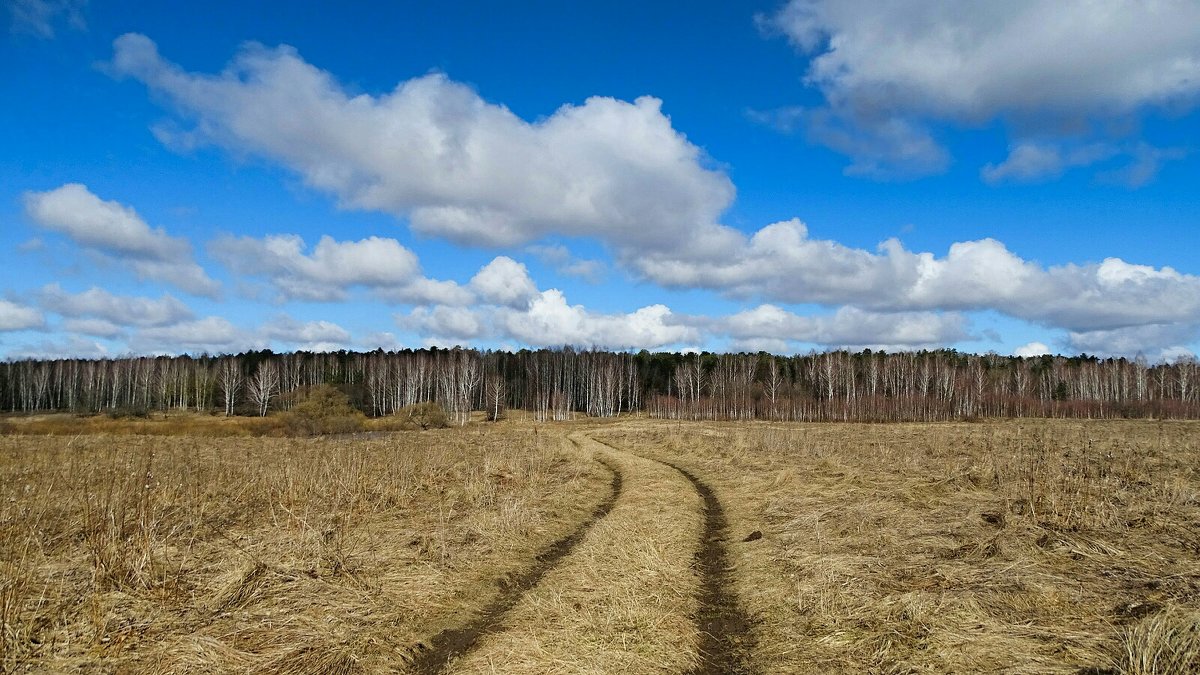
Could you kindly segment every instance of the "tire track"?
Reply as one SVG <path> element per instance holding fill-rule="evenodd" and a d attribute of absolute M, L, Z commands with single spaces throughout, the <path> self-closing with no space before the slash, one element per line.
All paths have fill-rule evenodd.
<path fill-rule="evenodd" d="M 696 564 L 702 575 L 701 595 L 696 620 L 701 636 L 700 654 L 702 662 L 690 671 L 690 675 L 743 675 L 754 672 L 747 664 L 747 656 L 754 647 L 750 621 L 741 610 L 731 590 L 731 570 L 725 544 L 728 538 L 728 525 L 724 510 L 712 489 L 688 470 L 669 462 L 650 458 L 645 458 L 668 466 L 682 474 L 693 486 L 703 499 L 705 527 L 696 556 Z M 593 438 L 597 442 L 619 452 L 614 446 Z"/>
<path fill-rule="evenodd" d="M 705 531 L 696 559 L 702 574 L 701 602 L 697 619 L 702 638 L 700 650 L 703 661 L 690 672 L 694 675 L 747 674 L 753 672 L 746 663 L 746 657 L 753 646 L 750 622 L 740 609 L 731 591 L 731 572 L 725 545 L 728 535 L 728 526 L 724 511 L 712 489 L 688 471 L 671 463 L 662 462 L 682 473 L 699 492 L 705 503 Z"/>
<path fill-rule="evenodd" d="M 503 616 L 517 604 L 523 594 L 535 585 L 582 541 L 593 525 L 602 519 L 612 510 L 622 491 L 623 477 L 618 468 L 605 459 L 596 456 L 596 461 L 605 466 L 612 474 L 610 496 L 595 509 L 589 518 L 570 534 L 556 541 L 536 556 L 534 565 L 508 581 L 498 597 L 475 618 L 465 625 L 441 631 L 428 641 L 417 643 L 410 666 L 411 672 L 428 675 L 442 672 L 450 660 L 467 652 L 483 637 L 496 630 Z"/>

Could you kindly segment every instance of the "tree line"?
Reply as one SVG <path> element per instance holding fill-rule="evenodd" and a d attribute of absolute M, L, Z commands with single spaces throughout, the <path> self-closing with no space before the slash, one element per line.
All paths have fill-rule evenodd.
<path fill-rule="evenodd" d="M 892 353 L 835 351 L 802 355 L 618 352 L 566 348 L 516 352 L 429 348 L 416 350 L 329 353 L 252 351 L 238 354 L 8 361 L 0 364 L 0 409 L 12 412 L 143 413 L 187 410 L 230 415 L 264 415 L 293 407 L 311 388 L 328 383 L 344 391 L 356 407 L 371 416 L 391 415 L 418 403 L 437 402 L 460 424 L 479 409 L 495 420 L 511 409 L 526 410 L 539 420 L 564 420 L 579 416 L 607 417 L 634 412 L 667 419 L 828 421 L 929 421 L 994 417 L 1136 417 L 1200 419 L 1200 367 L 1194 357 L 1150 365 L 1143 359 L 1050 356 L 1028 357 L 966 354 L 951 350 Z"/>

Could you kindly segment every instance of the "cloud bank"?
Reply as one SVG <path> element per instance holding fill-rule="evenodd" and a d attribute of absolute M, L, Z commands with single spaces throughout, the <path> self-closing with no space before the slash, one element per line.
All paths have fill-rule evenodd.
<path fill-rule="evenodd" d="M 966 0 L 927 2 L 920 0 L 792 0 L 775 14 L 758 18 L 766 31 L 782 33 L 799 51 L 812 57 L 803 80 L 825 97 L 825 106 L 789 114 L 789 119 L 802 118 L 813 139 L 851 157 L 847 173 L 880 178 L 911 177 L 940 172 L 948 166 L 948 153 L 935 139 L 936 125 L 944 122 L 969 129 L 1002 119 L 1020 135 L 1073 135 L 1104 136 L 1106 124 L 1135 118 L 1148 109 L 1173 112 L 1194 108 L 1200 89 L 1200 6 L 1189 0 L 1162 0 L 1158 2 L 1021 0 L 999 3 L 979 3 Z M 1018 143 L 1009 159 L 983 174 L 985 178 L 1054 176 L 1070 165 L 1087 165 L 1098 159 L 1050 157 L 1046 153 L 1065 153 Z M 1141 160 L 1128 151 L 1131 167 Z"/>

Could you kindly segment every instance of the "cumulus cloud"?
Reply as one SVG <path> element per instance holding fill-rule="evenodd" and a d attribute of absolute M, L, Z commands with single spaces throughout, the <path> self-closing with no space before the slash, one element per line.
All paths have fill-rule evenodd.
<path fill-rule="evenodd" d="M 581 305 L 569 305 L 561 290 L 551 289 L 539 294 L 529 305 L 527 311 L 504 311 L 498 320 L 505 334 L 526 344 L 537 346 L 577 345 L 616 348 L 651 349 L 698 339 L 695 329 L 680 323 L 667 306 L 659 304 L 647 306 L 630 313 L 605 314 L 592 312 Z"/>
<path fill-rule="evenodd" d="M 402 315 L 397 317 L 397 323 L 402 327 L 428 337 L 440 338 L 443 343 L 448 340 L 452 342 L 467 343 L 477 338 L 488 336 L 491 312 L 485 309 L 447 306 L 416 307 L 406 316 Z"/>
<path fill-rule="evenodd" d="M 744 345 L 765 344 L 777 346 L 780 341 L 813 343 L 829 347 L 904 349 L 936 348 L 972 338 L 967 329 L 967 320 L 962 314 L 927 312 L 886 313 L 871 312 L 852 307 L 843 307 L 831 316 L 801 316 L 774 305 L 766 304 L 730 316 L 719 321 L 717 330 L 735 339 L 736 343 Z"/>
<path fill-rule="evenodd" d="M 110 339 L 116 339 L 125 336 L 125 328 L 104 319 L 86 318 L 82 319 L 68 319 L 63 322 L 62 328 L 68 333 Z"/>
<path fill-rule="evenodd" d="M 797 219 L 769 225 L 732 247 L 723 261 L 691 260 L 667 253 L 650 253 L 629 263 L 646 277 L 665 286 L 714 289 L 738 297 L 763 297 L 790 303 L 848 304 L 881 311 L 994 309 L 1014 317 L 1071 330 L 1098 330 L 1143 324 L 1187 321 L 1200 314 L 1200 277 L 1180 273 L 1170 267 L 1156 268 L 1109 258 L 1099 263 L 1045 267 L 1018 257 L 995 239 L 953 243 L 945 256 L 908 251 L 896 239 L 883 242 L 875 252 L 810 238 L 806 226 Z"/>
<path fill-rule="evenodd" d="M 520 309 L 509 305 L 486 305 L 471 307 L 417 307 L 405 315 L 396 315 L 398 326 L 417 333 L 435 345 L 468 344 L 477 339 L 508 339 L 530 347 L 551 347 L 567 345 L 590 347 L 652 349 L 699 339 L 700 332 L 661 304 L 644 307 L 630 313 L 598 313 L 579 305 L 570 305 L 559 289 L 536 292 Z"/>
<path fill-rule="evenodd" d="M 510 245 L 537 240 L 548 234 L 591 236 L 628 245 L 716 247 L 727 233 L 716 221 L 735 196 L 733 185 L 724 173 L 706 168 L 703 152 L 672 127 L 657 98 L 643 97 L 631 102 L 592 96 L 581 105 L 566 105 L 532 124 L 442 74 L 432 74 L 401 82 L 394 90 L 378 96 L 348 94 L 332 75 L 307 63 L 290 47 L 245 46 L 224 71 L 215 75 L 190 73 L 162 58 L 150 38 L 130 33 L 115 40 L 110 72 L 140 80 L 196 123 L 191 138 L 270 158 L 298 172 L 313 187 L 334 194 L 346 206 L 387 212 L 408 220 L 412 230 L 472 245 Z"/>
<path fill-rule="evenodd" d="M 352 346 L 351 333 L 341 326 L 326 320 L 302 321 L 283 313 L 278 314 L 258 325 L 240 326 L 223 317 L 214 316 L 192 319 L 189 312 L 188 318 L 167 323 L 151 323 L 143 322 L 127 332 L 132 322 L 120 324 L 97 318 L 72 318 L 64 322 L 62 328 L 69 333 L 112 339 L 125 339 L 128 350 L 134 353 L 166 354 L 189 353 L 231 353 L 268 348 L 273 345 L 289 350 L 334 351 Z"/>
<path fill-rule="evenodd" d="M 499 256 L 483 267 L 471 280 L 470 285 L 484 301 L 492 304 L 509 306 L 520 309 L 527 306 L 538 290 L 525 265 L 505 256 Z"/>
<path fill-rule="evenodd" d="M 163 59 L 150 39 L 132 33 L 115 41 L 111 72 L 138 79 L 176 107 L 191 139 L 265 157 L 295 171 L 315 188 L 335 195 L 345 206 L 393 213 L 419 232 L 469 244 L 500 246 L 541 242 L 548 236 L 589 236 L 609 246 L 616 264 L 645 280 L 670 288 L 706 289 L 757 302 L 850 305 L 872 313 L 992 311 L 1051 327 L 1084 332 L 1191 320 L 1200 310 L 1200 277 L 1118 260 L 1047 266 L 1023 259 L 994 239 L 953 243 L 944 254 L 909 250 L 893 239 L 870 251 L 812 237 L 799 219 L 774 223 L 748 235 L 718 222 L 735 195 L 726 173 L 708 166 L 702 151 L 675 129 L 655 98 L 627 102 L 595 97 L 530 123 L 440 73 L 414 78 L 383 94 L 349 95 L 333 76 L 304 61 L 292 48 L 247 45 L 220 74 L 193 73 Z M 1143 5 L 1122 5 L 1090 16 L 1077 4 L 1022 2 L 966 12 L 960 3 L 795 1 L 767 22 L 815 56 L 807 80 L 826 95 L 826 108 L 792 111 L 813 135 L 855 157 L 850 171 L 884 177 L 897 163 L 929 173 L 951 161 L 932 135 L 929 119 L 967 124 L 1053 111 L 1126 111 L 1191 102 L 1197 80 L 1190 75 L 1193 32 L 1181 29 L 1179 19 L 1194 10 L 1168 1 L 1161 16 L 1145 18 Z M 477 335 L 466 315 L 516 340 L 541 319 L 564 332 L 539 336 L 543 342 L 617 345 L 603 317 L 538 290 L 521 264 L 501 256 L 466 284 L 422 278 L 416 256 L 393 240 L 375 237 L 354 243 L 323 238 L 310 253 L 298 236 L 260 238 L 223 238 L 213 244 L 212 253 L 237 273 L 268 278 L 282 299 L 341 300 L 357 285 L 387 300 L 428 306 L 409 318 L 425 329 Z M 984 169 L 984 177 L 996 182 L 1037 180 L 1080 166 L 1136 155 L 1141 145 L 1051 139 L 1013 142 L 1009 157 Z M 643 307 L 632 340 L 646 344 L 675 335 L 680 317 Z M 1130 16 L 1137 31 L 1166 27 L 1161 42 L 1118 37 L 1113 56 L 1095 43 Z M 1172 155 L 1145 150 L 1144 169 L 1135 161 L 1117 180 L 1133 185 Z M 529 251 L 565 266 L 572 256 L 549 245 Z M 1066 46 L 1057 31 L 1072 20 L 1080 24 Z M 1091 62 L 1098 49 L 1112 72 Z"/>
<path fill-rule="evenodd" d="M 1035 357 L 1050 354 L 1051 350 L 1046 344 L 1037 341 L 1033 341 L 1019 347 L 1014 350 L 1013 355 L 1019 357 Z"/>
<path fill-rule="evenodd" d="M 14 347 L 4 354 L 4 358 L 11 359 L 48 359 L 71 358 L 89 358 L 93 359 L 113 356 L 103 344 L 73 334 L 62 339 L 43 340 L 35 343 L 24 344 Z"/>
<path fill-rule="evenodd" d="M 845 307 L 830 316 L 815 317 L 801 316 L 774 305 L 764 305 L 726 317 L 688 316 L 678 315 L 665 305 L 655 304 L 627 313 L 599 313 L 577 304 L 571 305 L 560 290 L 552 289 L 539 292 L 524 309 L 497 306 L 417 308 L 396 318 L 398 325 L 440 345 L 469 344 L 474 340 L 504 338 L 529 347 L 550 347 L 566 345 L 620 349 L 656 349 L 726 338 L 736 350 L 787 352 L 797 343 L 813 343 L 833 347 L 903 349 L 935 348 L 971 338 L 965 317 L 956 313 L 917 312 L 905 313 L 878 313 Z"/>
<path fill-rule="evenodd" d="M 131 208 L 114 201 L 103 201 L 82 184 L 70 183 L 46 192 L 27 192 L 24 196 L 26 213 L 38 226 L 63 234 L 79 245 L 129 265 L 138 277 L 169 283 L 191 294 L 214 297 L 220 287 L 192 259 L 191 247 L 186 239 L 170 236 L 161 228 L 152 228 Z"/>
<path fill-rule="evenodd" d="M 1194 321 L 1190 323 L 1144 325 L 1107 330 L 1073 331 L 1068 334 L 1068 345 L 1072 351 L 1088 353 L 1101 356 L 1126 356 L 1141 353 L 1153 360 L 1164 360 L 1189 352 L 1188 345 L 1200 339 L 1200 324 Z"/>
<path fill-rule="evenodd" d="M 313 301 L 334 301 L 346 299 L 348 288 L 357 286 L 393 292 L 397 292 L 420 279 L 420 266 L 416 255 L 394 239 L 373 236 L 362 240 L 340 242 L 324 235 L 308 254 L 303 238 L 296 235 L 269 235 L 263 238 L 222 236 L 209 244 L 212 255 L 236 273 L 267 278 L 283 299 L 297 299 Z"/>
<path fill-rule="evenodd" d="M 402 304 L 425 305 L 467 305 L 475 300 L 475 294 L 469 289 L 452 280 L 439 280 L 419 277 L 402 286 L 376 289 L 374 294 L 385 301 Z"/>
<path fill-rule="evenodd" d="M 38 293 L 38 301 L 44 309 L 72 319 L 86 318 L 97 319 L 116 326 L 158 326 L 176 323 L 194 316 L 189 308 L 173 296 L 166 294 L 157 299 L 115 295 L 101 288 L 93 287 L 86 291 L 73 294 L 66 291 L 57 284 L 49 284 Z M 89 325 L 96 329 L 100 324 L 89 324 L 75 323 L 79 326 Z M 89 332 L 89 334 L 105 336 L 104 332 Z"/>
<path fill-rule="evenodd" d="M 393 333 L 385 331 L 380 331 L 367 334 L 358 343 L 361 348 L 371 351 L 378 349 L 382 349 L 386 351 L 395 351 L 403 348 L 404 345 L 399 341 Z"/>
<path fill-rule="evenodd" d="M 6 300 L 0 299 L 0 332 L 34 329 L 44 327 L 45 319 L 41 312 L 34 308 L 29 307 Z"/>
<path fill-rule="evenodd" d="M 846 134 L 817 139 L 849 155 L 866 172 L 873 169 L 921 174 L 940 170 L 928 134 L 931 122 L 950 122 L 968 127 L 1003 118 L 1020 125 L 1074 123 L 1134 116 L 1147 107 L 1186 109 L 1195 105 L 1200 86 L 1200 6 L 1190 0 L 1144 3 L 1104 0 L 1097 2 L 1058 2 L 1051 0 L 1021 0 L 983 5 L 964 0 L 946 2 L 839 0 L 792 0 L 774 15 L 759 18 L 763 28 L 783 33 L 801 51 L 812 56 L 804 81 L 824 94 L 826 106 L 810 113 L 825 117 L 816 126 L 845 129 Z M 908 142 L 890 145 L 880 131 L 891 128 Z M 1025 151 L 1015 159 L 1036 164 L 1047 162 Z M 870 139 L 883 139 L 883 144 L 865 143 Z"/>
<path fill-rule="evenodd" d="M 223 317 L 209 316 L 201 319 L 186 321 L 170 325 L 145 328 L 135 332 L 129 341 L 130 348 L 137 353 L 229 353 L 241 352 L 250 349 L 261 349 L 267 346 L 267 340 L 251 331 L 239 328 Z"/>
<path fill-rule="evenodd" d="M 309 351 L 334 351 L 348 346 L 351 341 L 351 334 L 338 324 L 323 320 L 302 322 L 282 313 L 261 327 L 259 333 L 266 339 L 286 345 L 294 349 Z"/>

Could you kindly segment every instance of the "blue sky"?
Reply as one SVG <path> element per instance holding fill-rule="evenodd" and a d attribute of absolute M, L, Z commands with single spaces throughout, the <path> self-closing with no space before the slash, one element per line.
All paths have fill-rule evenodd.
<path fill-rule="evenodd" d="M 1113 354 L 1171 360 L 1200 350 L 1200 247 L 1196 246 L 1200 61 L 1200 7 L 1192 2 L 974 2 L 550 3 L 293 3 L 283 12 L 273 3 L 166 3 L 150 6 L 67 0 L 7 0 L 0 55 L 0 357 L 107 355 L 441 345 L 805 351 L 837 347 Z"/>

